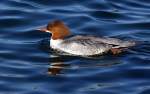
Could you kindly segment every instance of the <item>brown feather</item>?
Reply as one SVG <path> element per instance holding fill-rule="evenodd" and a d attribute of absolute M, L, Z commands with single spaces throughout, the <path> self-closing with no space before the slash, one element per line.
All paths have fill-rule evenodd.
<path fill-rule="evenodd" d="M 47 26 L 47 30 L 49 30 L 52 34 L 52 39 L 56 40 L 57 39 L 62 39 L 67 36 L 71 34 L 71 32 L 70 32 L 68 27 L 61 21 L 60 20 L 57 20 L 53 21 L 53 22 L 48 24 Z"/>

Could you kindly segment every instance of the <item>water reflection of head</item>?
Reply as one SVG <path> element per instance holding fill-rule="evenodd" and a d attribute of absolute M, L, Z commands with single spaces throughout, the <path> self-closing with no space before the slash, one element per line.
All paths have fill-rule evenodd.
<path fill-rule="evenodd" d="M 62 62 L 54 62 L 56 63 L 51 63 L 49 68 L 48 69 L 48 74 L 53 75 L 62 74 L 62 71 L 66 68 L 70 66 L 69 64 L 65 64 Z"/>

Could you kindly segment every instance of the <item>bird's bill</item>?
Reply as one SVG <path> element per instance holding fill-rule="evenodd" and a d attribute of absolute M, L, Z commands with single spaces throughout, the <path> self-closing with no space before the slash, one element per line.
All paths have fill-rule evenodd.
<path fill-rule="evenodd" d="M 50 33 L 50 31 L 48 31 L 46 27 L 41 27 L 43 28 L 36 29 L 43 32 L 47 32 Z"/>

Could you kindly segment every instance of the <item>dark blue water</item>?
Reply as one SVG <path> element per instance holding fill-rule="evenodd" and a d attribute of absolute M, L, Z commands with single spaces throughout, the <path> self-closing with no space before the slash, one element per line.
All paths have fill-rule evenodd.
<path fill-rule="evenodd" d="M 150 94 L 150 25 L 150 0 L 1 0 L 0 7 L 0 76 L 0 94 Z M 35 29 L 45 25 L 50 21 L 56 19 L 61 19 L 70 27 L 72 32 L 76 34 L 88 34 L 100 36 L 111 36 L 116 37 L 122 39 L 128 39 L 142 42 L 139 45 L 119 55 L 115 56 L 111 55 L 107 55 L 99 57 L 91 57 L 87 58 L 58 55 L 54 52 L 48 47 L 49 43 L 48 38 L 49 40 L 50 35 L 36 30 Z"/>

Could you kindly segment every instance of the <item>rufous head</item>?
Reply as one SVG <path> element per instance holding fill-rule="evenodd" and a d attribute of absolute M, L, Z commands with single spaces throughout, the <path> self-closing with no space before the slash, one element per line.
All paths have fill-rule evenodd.
<path fill-rule="evenodd" d="M 52 22 L 49 22 L 47 26 L 45 27 L 47 28 L 43 28 L 39 30 L 42 31 L 52 33 L 52 37 L 51 38 L 55 40 L 58 39 L 62 39 L 67 36 L 71 34 L 71 32 L 70 32 L 68 27 L 61 21 L 60 20 L 56 20 Z"/>

